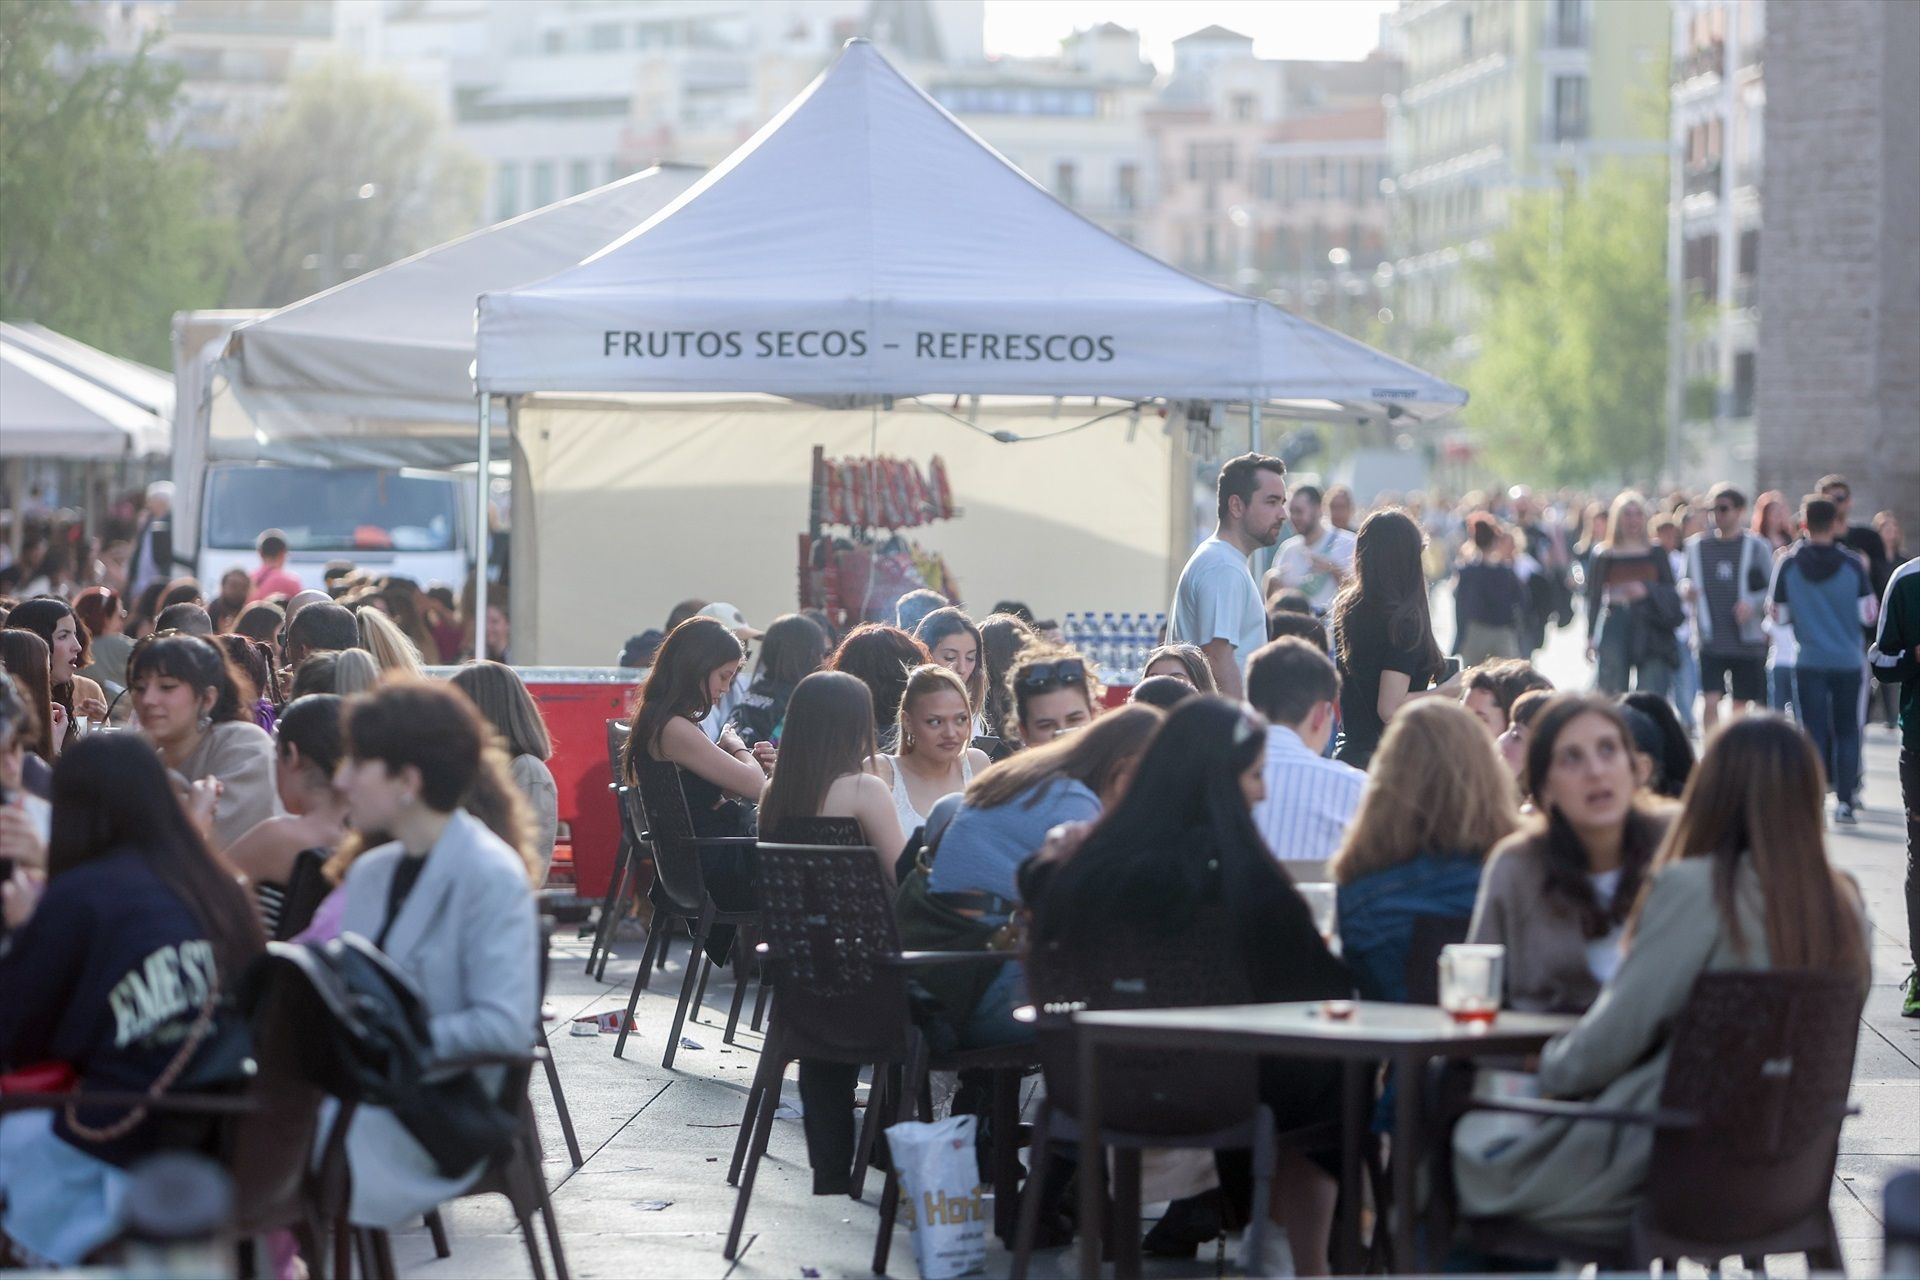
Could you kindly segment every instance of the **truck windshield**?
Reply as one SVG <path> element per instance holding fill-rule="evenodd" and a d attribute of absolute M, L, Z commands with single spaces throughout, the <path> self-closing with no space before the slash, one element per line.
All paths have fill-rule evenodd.
<path fill-rule="evenodd" d="M 457 484 L 449 477 L 416 476 L 375 468 L 328 469 L 308 467 L 270 466 L 217 469 L 210 477 L 206 505 L 207 547 L 223 549 L 250 549 L 263 529 L 283 530 L 291 551 L 326 552 L 379 549 L 434 552 L 454 550 L 458 505 Z"/>

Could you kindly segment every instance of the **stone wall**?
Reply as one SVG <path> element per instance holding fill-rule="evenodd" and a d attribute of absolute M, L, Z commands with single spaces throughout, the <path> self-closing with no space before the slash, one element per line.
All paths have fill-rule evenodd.
<path fill-rule="evenodd" d="M 1757 360 L 1758 487 L 1778 489 L 1795 501 L 1824 473 L 1844 472 L 1854 485 L 1857 522 L 1888 506 L 1900 513 L 1911 547 L 1920 533 L 1920 74 L 1920 4 L 1865 0 L 1822 0 L 1768 5 L 1760 324 Z"/>

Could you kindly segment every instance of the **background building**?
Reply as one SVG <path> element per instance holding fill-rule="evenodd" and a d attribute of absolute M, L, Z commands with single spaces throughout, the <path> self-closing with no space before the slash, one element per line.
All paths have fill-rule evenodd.
<path fill-rule="evenodd" d="M 1672 162 L 1668 272 L 1670 290 L 1669 445 L 1666 472 L 1671 476 L 1710 475 L 1750 485 L 1754 476 L 1760 203 L 1765 95 L 1762 73 L 1765 0 L 1674 0 L 1671 111 Z"/>
<path fill-rule="evenodd" d="M 1920 79 L 1920 5 L 1864 0 L 1832 0 L 1818 5 L 1769 5 L 1764 126 L 1767 150 L 1761 197 L 1766 219 L 1768 278 L 1756 363 L 1757 484 L 1798 498 L 1824 473 L 1844 472 L 1854 485 L 1856 522 L 1887 506 L 1910 512 L 1920 488 Z"/>
<path fill-rule="evenodd" d="M 1487 238 L 1505 224 L 1508 199 L 1515 193 L 1581 178 L 1606 158 L 1663 157 L 1668 126 L 1663 86 L 1670 20 L 1667 6 L 1655 3 L 1595 3 L 1591 0 L 1405 0 L 1388 21 L 1388 48 L 1405 62 L 1405 86 L 1389 103 L 1391 178 L 1389 201 L 1393 308 L 1401 324 L 1446 331 L 1455 337 L 1457 355 L 1472 354 L 1473 307 L 1464 264 L 1486 252 Z"/>

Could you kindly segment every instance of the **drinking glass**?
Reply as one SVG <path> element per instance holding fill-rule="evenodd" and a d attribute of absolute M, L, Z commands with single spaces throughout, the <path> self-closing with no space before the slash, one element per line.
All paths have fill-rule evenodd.
<path fill-rule="evenodd" d="M 1324 939 L 1331 942 L 1335 936 L 1336 924 L 1336 885 L 1324 882 L 1309 882 L 1296 885 L 1309 907 L 1315 927 Z"/>
<path fill-rule="evenodd" d="M 1505 946 L 1497 944 L 1453 944 L 1444 947 L 1438 962 L 1439 998 L 1441 1006 L 1458 1022 L 1484 1024 L 1493 1022 L 1499 1008 L 1503 992 Z"/>

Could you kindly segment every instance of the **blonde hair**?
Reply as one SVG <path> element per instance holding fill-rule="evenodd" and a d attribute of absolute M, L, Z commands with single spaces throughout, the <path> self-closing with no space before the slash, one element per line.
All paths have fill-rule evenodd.
<path fill-rule="evenodd" d="M 365 692 L 373 688 L 382 679 L 382 673 L 371 654 L 358 648 L 341 651 L 334 655 L 332 692 L 342 696 Z"/>
<path fill-rule="evenodd" d="M 1427 698 L 1403 707 L 1391 720 L 1369 768 L 1369 780 L 1359 808 L 1343 842 L 1330 863 L 1330 874 L 1337 883 L 1348 884 L 1407 862 L 1421 854 L 1460 855 L 1483 861 L 1492 847 L 1519 827 L 1513 780 L 1481 722 L 1455 702 Z"/>
<path fill-rule="evenodd" d="M 909 753 L 911 739 L 905 728 L 909 707 L 918 698 L 931 693 L 950 691 L 958 695 L 972 713 L 973 705 L 967 686 L 953 670 L 933 663 L 924 663 L 909 672 L 896 715 L 896 750 L 901 757 Z"/>
<path fill-rule="evenodd" d="M 1642 535 L 1650 542 L 1654 539 L 1648 500 L 1637 490 L 1627 489 L 1617 495 L 1608 510 L 1606 549 L 1612 547 L 1618 535 L 1620 517 L 1628 506 L 1637 507 L 1648 520 Z"/>
<path fill-rule="evenodd" d="M 411 676 L 424 677 L 425 673 L 420 651 L 394 621 L 378 609 L 370 606 L 361 608 L 356 615 L 356 624 L 361 644 L 372 656 L 383 675 L 398 672 Z"/>

